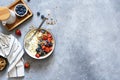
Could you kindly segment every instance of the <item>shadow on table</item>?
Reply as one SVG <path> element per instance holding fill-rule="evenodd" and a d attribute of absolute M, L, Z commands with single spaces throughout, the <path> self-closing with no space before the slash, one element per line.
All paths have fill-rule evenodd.
<path fill-rule="evenodd" d="M 49 57 L 43 60 L 36 60 L 32 58 L 27 55 L 24 56 L 28 58 L 27 59 L 26 61 L 30 60 L 29 63 L 30 61 L 31 68 L 35 69 L 34 70 L 39 68 L 39 70 L 43 68 L 44 66 L 44 68 L 49 66 L 50 64 L 51 66 L 51 62 L 52 63 L 54 58 L 54 54 L 51 54 Z M 10 78 L 7 80 L 24 80 L 25 77 L 20 77 L 22 78 Z M 30 69 L 25 69 L 25 72 L 29 72 Z M 4 75 L 4 74 L 3 73 L 3 75 Z"/>
<path fill-rule="evenodd" d="M 40 70 L 44 68 L 44 69 L 48 67 L 53 64 L 54 64 L 55 59 L 54 55 L 55 57 L 54 51 L 50 56 L 45 59 L 41 60 L 34 59 L 30 57 L 25 53 L 24 58 L 25 62 L 29 62 L 30 64 L 30 69 L 33 68 L 35 70 L 39 69 Z M 26 69 L 27 72 L 29 72 L 29 69 Z"/>
<path fill-rule="evenodd" d="M 0 77 L 6 74 L 7 73 L 8 65 L 7 66 L 3 71 L 0 71 Z"/>
<path fill-rule="evenodd" d="M 8 78 L 8 80 L 23 80 L 25 78 L 23 77 L 19 78 Z"/>

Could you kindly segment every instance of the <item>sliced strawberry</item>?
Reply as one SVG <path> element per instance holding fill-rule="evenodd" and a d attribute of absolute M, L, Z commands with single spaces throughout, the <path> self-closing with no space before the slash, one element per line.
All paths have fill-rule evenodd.
<path fill-rule="evenodd" d="M 42 46 L 43 51 L 45 48 L 45 46 Z"/>
<path fill-rule="evenodd" d="M 40 56 L 40 54 L 38 53 L 35 55 L 38 59 Z"/>
<path fill-rule="evenodd" d="M 52 40 L 52 38 L 48 38 L 48 42 L 51 42 Z"/>
<path fill-rule="evenodd" d="M 49 51 L 52 51 L 52 47 L 51 48 L 50 46 Z"/>
<path fill-rule="evenodd" d="M 49 38 L 45 35 L 43 35 L 42 39 L 45 40 L 47 40 Z"/>
<path fill-rule="evenodd" d="M 48 38 L 51 38 L 53 36 L 51 34 L 47 34 Z"/>
<path fill-rule="evenodd" d="M 47 47 L 45 47 L 45 52 L 49 53 L 50 51 L 51 50 Z"/>

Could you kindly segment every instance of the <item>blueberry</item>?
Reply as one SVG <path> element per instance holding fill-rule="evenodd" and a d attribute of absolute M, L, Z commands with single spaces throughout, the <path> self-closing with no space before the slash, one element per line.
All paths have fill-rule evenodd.
<path fill-rule="evenodd" d="M 26 7 L 24 6 L 21 8 L 26 9 Z"/>
<path fill-rule="evenodd" d="M 36 50 L 37 53 L 41 51 L 42 50 L 38 47 Z"/>
<path fill-rule="evenodd" d="M 24 15 L 24 11 L 20 11 L 23 13 Z"/>
<path fill-rule="evenodd" d="M 53 43 L 49 42 L 48 41 L 47 39 L 45 45 L 45 46 L 50 47 L 52 47 Z"/>
<path fill-rule="evenodd" d="M 52 47 L 53 44 L 50 42 L 49 42 L 44 46 L 51 47 Z"/>
<path fill-rule="evenodd" d="M 21 8 L 24 8 L 23 4 L 22 6 L 21 4 Z"/>
<path fill-rule="evenodd" d="M 20 11 L 23 13 L 24 13 L 24 11 Z"/>
<path fill-rule="evenodd" d="M 16 6 L 17 9 L 19 9 L 19 6 Z"/>
<path fill-rule="evenodd" d="M 21 6 L 23 5 L 18 5 L 19 8 L 23 7 Z"/>
<path fill-rule="evenodd" d="M 47 43 L 49 43 L 47 39 L 46 42 Z"/>
<path fill-rule="evenodd" d="M 41 19 L 44 19 L 45 18 L 44 15 L 41 15 Z"/>
<path fill-rule="evenodd" d="M 17 11 L 18 14 L 20 14 L 20 11 Z"/>
<path fill-rule="evenodd" d="M 41 52 L 41 56 L 47 55 L 46 54 L 46 52 L 42 51 Z"/>
<path fill-rule="evenodd" d="M 24 12 L 26 12 L 26 9 L 23 9 Z"/>
<path fill-rule="evenodd" d="M 20 10 L 16 10 L 17 14 L 19 11 Z"/>
<path fill-rule="evenodd" d="M 37 16 L 40 16 L 40 12 L 37 12 Z"/>
<path fill-rule="evenodd" d="M 42 49 L 41 48 L 41 45 L 39 44 L 38 43 L 38 48 Z"/>
<path fill-rule="evenodd" d="M 15 8 L 16 11 L 19 10 L 16 6 L 16 10 Z"/>
<path fill-rule="evenodd" d="M 22 11 L 23 14 L 26 12 Z"/>
<path fill-rule="evenodd" d="M 23 11 L 22 13 L 21 11 L 21 15 L 24 15 Z"/>
<path fill-rule="evenodd" d="M 27 11 L 23 11 L 24 15 L 26 12 Z"/>
<path fill-rule="evenodd" d="M 16 12 L 20 10 L 16 9 L 15 9 Z"/>
<path fill-rule="evenodd" d="M 19 15 L 22 15 L 22 12 L 19 12 Z"/>
<path fill-rule="evenodd" d="M 30 2 L 30 0 L 27 0 L 27 2 Z"/>
<path fill-rule="evenodd" d="M 49 47 L 52 47 L 54 45 L 50 42 L 48 43 Z"/>
<path fill-rule="evenodd" d="M 23 11 L 22 7 L 20 10 L 21 11 Z"/>
<path fill-rule="evenodd" d="M 24 10 L 26 8 L 24 7 L 20 8 Z"/>
<path fill-rule="evenodd" d="M 43 29 L 41 29 L 41 33 L 45 34 L 43 33 L 47 32 Z"/>
<path fill-rule="evenodd" d="M 41 39 L 38 41 L 42 42 L 44 40 Z"/>

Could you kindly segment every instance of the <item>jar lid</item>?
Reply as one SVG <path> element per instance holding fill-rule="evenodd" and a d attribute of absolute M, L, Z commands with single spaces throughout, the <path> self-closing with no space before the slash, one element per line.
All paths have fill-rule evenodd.
<path fill-rule="evenodd" d="M 6 20 L 10 17 L 10 12 L 8 8 L 6 7 L 0 7 L 0 19 L 1 21 Z"/>

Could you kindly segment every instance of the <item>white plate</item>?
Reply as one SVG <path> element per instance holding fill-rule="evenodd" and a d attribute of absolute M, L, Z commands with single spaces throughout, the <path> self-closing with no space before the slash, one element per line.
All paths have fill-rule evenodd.
<path fill-rule="evenodd" d="M 24 38 L 24 48 L 28 55 L 33 58 L 35 59 L 44 59 L 51 55 L 53 53 L 55 46 L 55 40 L 52 33 L 51 32 L 47 30 L 42 28 L 44 30 L 48 32 L 52 35 L 53 41 L 53 43 L 52 50 L 44 56 L 41 56 L 38 58 L 34 55 L 36 54 L 32 55 L 34 54 L 30 52 L 27 48 L 25 44 L 26 44 L 25 40 L 26 42 L 26 37 L 32 32 L 36 30 L 37 29 L 33 29 L 29 31 L 28 31 Z"/>

